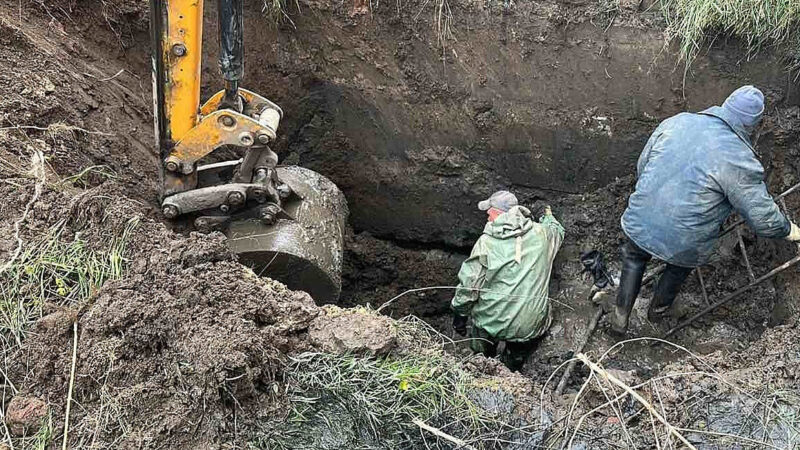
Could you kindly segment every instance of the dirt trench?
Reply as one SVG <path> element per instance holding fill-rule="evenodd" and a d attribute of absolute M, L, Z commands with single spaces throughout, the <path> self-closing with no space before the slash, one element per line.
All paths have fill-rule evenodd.
<path fill-rule="evenodd" d="M 458 268 L 485 220 L 474 204 L 498 188 L 513 189 L 527 206 L 551 203 L 568 236 L 555 267 L 550 295 L 556 300 L 555 327 L 525 369 L 527 402 L 580 339 L 593 307 L 585 302 L 588 281 L 581 278 L 577 255 L 590 247 L 605 252 L 613 273 L 622 236 L 617 223 L 633 185 L 632 169 L 645 139 L 660 120 L 684 109 L 694 110 L 718 103 L 739 84 L 755 83 L 767 93 L 771 111 L 759 144 L 769 164 L 769 187 L 776 193 L 797 182 L 800 127 L 797 87 L 768 52 L 746 62 L 736 41 L 719 41 L 696 61 L 686 80 L 672 50 L 663 46 L 661 16 L 647 5 L 626 6 L 611 15 L 587 1 L 516 4 L 453 2 L 449 36 L 442 47 L 428 3 L 374 4 L 369 14 L 352 14 L 351 5 L 307 1 L 279 27 L 266 22 L 256 2 L 247 4 L 245 86 L 279 103 L 286 114 L 277 148 L 283 163 L 304 165 L 329 177 L 345 192 L 351 212 L 341 304 L 345 306 L 393 304 L 384 311 L 395 319 L 413 313 L 450 336 L 448 304 Z M 145 220 L 130 266 L 133 276 L 110 283 L 91 304 L 79 305 L 80 344 L 78 396 L 87 409 L 77 422 L 89 430 L 101 420 L 104 384 L 116 388 L 125 422 L 137 430 L 127 444 L 157 443 L 183 449 L 235 441 L 238 431 L 258 429 L 287 398 L 275 392 L 288 355 L 315 349 L 306 333 L 320 311 L 302 294 L 287 292 L 281 286 L 247 280 L 216 237 L 175 234 L 166 229 L 155 211 L 157 156 L 153 148 L 145 5 L 130 1 L 80 3 L 28 2 L 30 14 L 22 18 L 16 5 L 0 5 L 3 111 L 0 137 L 7 202 L 0 206 L 4 233 L 0 245 L 4 258 L 14 252 L 13 223 L 32 194 L 19 170 L 37 150 L 47 156 L 49 178 L 73 180 L 38 202 L 21 236 L 33 240 L 59 219 L 82 212 L 70 226 L 76 234 L 118 231 L 124 218 Z M 795 269 L 679 335 L 677 342 L 712 357 L 714 364 L 733 370 L 780 362 L 763 348 L 794 349 L 799 306 Z M 49 303 L 44 311 L 56 314 L 40 324 L 12 368 L 28 394 L 45 398 L 61 416 L 69 370 L 70 332 L 60 309 Z M 632 346 L 608 365 L 640 379 L 686 363 L 683 354 Z M 710 266 L 706 275 L 711 296 L 725 295 L 748 278 L 734 242 L 725 242 L 726 257 Z M 704 303 L 694 278 L 681 296 L 677 315 L 664 324 L 649 324 L 640 303 L 634 316 L 631 335 L 654 335 Z M 755 269 L 762 273 L 790 257 L 790 248 L 744 233 Z M 217 90 L 214 5 L 209 1 L 205 26 L 208 56 L 203 63 L 204 97 Z M 793 380 L 796 358 L 758 380 Z M 509 375 L 484 360 L 476 372 L 508 379 Z M 601 330 L 590 352 L 610 347 L 616 341 Z M 121 431 L 114 426 L 95 436 L 112 446 Z M 789 198 L 788 209 L 800 212 L 800 199 Z M 579 383 L 588 372 L 580 368 L 572 381 Z M 736 366 L 724 354 L 736 351 Z M 161 431 L 145 431 L 155 421 Z M 687 396 L 687 386 L 672 389 Z"/>

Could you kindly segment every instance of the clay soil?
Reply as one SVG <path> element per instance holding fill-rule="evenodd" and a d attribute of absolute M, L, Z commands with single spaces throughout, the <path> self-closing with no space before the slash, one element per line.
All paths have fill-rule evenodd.
<path fill-rule="evenodd" d="M 472 376 L 513 393 L 516 418 L 545 433 L 526 437 L 524 444 L 495 441 L 472 444 L 482 448 L 559 446 L 573 430 L 582 448 L 654 448 L 665 443 L 635 402 L 590 417 L 579 431 L 573 421 L 617 393 L 606 385 L 591 385 L 582 401 L 571 404 L 590 371 L 579 364 L 564 398 L 553 398 L 551 375 L 571 354 L 594 310 L 578 258 L 582 250 L 602 250 L 612 275 L 618 274 L 619 218 L 634 184 L 633 168 L 642 144 L 658 121 L 679 111 L 717 104 L 733 87 L 748 81 L 763 87 L 771 108 L 758 146 L 764 153 L 770 190 L 778 193 L 799 181 L 800 110 L 797 87 L 768 53 L 743 62 L 738 42 L 719 41 L 700 57 L 687 80 L 662 38 L 663 21 L 648 2 L 625 2 L 610 11 L 603 2 L 444 2 L 450 12 L 443 28 L 429 2 L 372 3 L 364 14 L 351 4 L 306 0 L 289 7 L 291 21 L 269 22 L 256 2 L 247 3 L 247 86 L 281 104 L 287 114 L 276 150 L 285 164 L 300 164 L 328 176 L 345 192 L 351 210 L 340 307 L 389 305 L 381 312 L 394 319 L 416 314 L 438 331 L 449 364 L 463 364 Z M 352 320 L 347 339 L 334 334 L 342 319 L 317 306 L 309 295 L 255 275 L 227 251 L 224 235 L 176 230 L 157 215 L 157 154 L 153 145 L 146 2 L 127 0 L 60 2 L 23 0 L 0 5 L 0 261 L 12 261 L 57 226 L 64 231 L 59 238 L 98 250 L 125 235 L 124 272 L 76 303 L 63 300 L 52 285 L 20 342 L 3 329 L 3 406 L 14 396 L 44 400 L 51 423 L 50 449 L 60 447 L 73 359 L 72 342 L 77 342 L 69 448 L 253 448 L 268 425 L 288 417 L 287 369 L 302 352 L 363 351 L 345 342 L 376 324 L 393 329 L 387 318 Z M 602 363 L 631 386 L 662 376 L 666 380 L 642 389 L 675 426 L 743 436 L 781 448 L 796 444 L 796 423 L 783 419 L 797 413 L 800 366 L 800 278 L 793 268 L 675 336 L 676 346 L 651 347 L 635 341 L 615 348 Z M 554 269 L 551 291 L 555 312 L 554 326 L 520 374 L 511 374 L 494 360 L 470 357 L 450 328 L 448 304 L 457 272 L 484 220 L 473 204 L 498 188 L 513 189 L 532 210 L 549 203 L 568 231 Z M 703 273 L 712 302 L 749 280 L 733 234 Z M 644 315 L 650 293 L 644 289 L 628 337 L 656 336 L 705 304 L 696 278 L 691 278 L 669 319 L 651 324 Z M 760 239 L 744 228 L 743 240 L 755 272 L 762 275 L 797 252 L 785 243 Z M 207 2 L 203 96 L 217 90 L 214 2 Z M 617 342 L 602 323 L 587 352 L 594 360 Z M 403 340 L 388 346 L 366 343 L 367 355 L 404 355 Z M 691 441 L 711 449 L 731 446 L 695 431 Z M 800 196 L 786 198 L 787 212 L 800 212 Z M 358 440 L 328 447 L 360 449 Z M 450 441 L 438 439 L 436 448 L 457 448 Z"/>

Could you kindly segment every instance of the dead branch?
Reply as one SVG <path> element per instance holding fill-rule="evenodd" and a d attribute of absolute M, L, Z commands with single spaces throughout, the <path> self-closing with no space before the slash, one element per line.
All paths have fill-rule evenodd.
<path fill-rule="evenodd" d="M 450 435 L 440 430 L 425 423 L 419 419 L 413 419 L 413 423 L 418 426 L 422 429 L 427 431 L 433 434 L 454 444 L 459 448 L 470 450 L 475 450 L 475 448 L 471 446 L 467 443 L 460 439 Z"/>

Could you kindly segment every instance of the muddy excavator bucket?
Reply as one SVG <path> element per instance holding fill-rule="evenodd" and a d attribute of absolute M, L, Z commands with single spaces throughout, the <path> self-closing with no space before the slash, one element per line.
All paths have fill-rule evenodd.
<path fill-rule="evenodd" d="M 341 290 L 341 274 L 343 255 L 343 237 L 348 210 L 344 196 L 334 183 L 316 172 L 297 166 L 276 168 L 279 179 L 290 187 L 294 194 L 284 205 L 284 215 L 271 225 L 266 225 L 256 218 L 231 222 L 228 232 L 229 247 L 238 254 L 241 262 L 250 267 L 258 274 L 281 281 L 290 288 L 308 292 L 318 304 L 331 303 L 337 301 Z"/>

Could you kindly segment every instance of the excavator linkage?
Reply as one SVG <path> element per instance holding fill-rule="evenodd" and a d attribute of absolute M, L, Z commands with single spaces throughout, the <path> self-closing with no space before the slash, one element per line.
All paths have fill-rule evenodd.
<path fill-rule="evenodd" d="M 336 302 L 340 291 L 344 228 L 348 211 L 344 197 L 334 184 L 318 173 L 299 167 L 278 167 L 278 155 L 269 146 L 276 138 L 283 111 L 268 99 L 239 86 L 243 73 L 243 0 L 218 0 L 219 38 L 219 65 L 225 87 L 200 106 L 200 71 L 202 52 L 203 0 L 150 0 L 156 137 L 161 163 L 161 209 L 165 218 L 191 217 L 196 229 L 203 232 L 219 230 L 227 234 L 230 248 L 258 273 L 285 282 L 290 288 L 308 291 L 319 303 Z M 238 157 L 220 160 L 214 157 L 223 151 Z"/>

